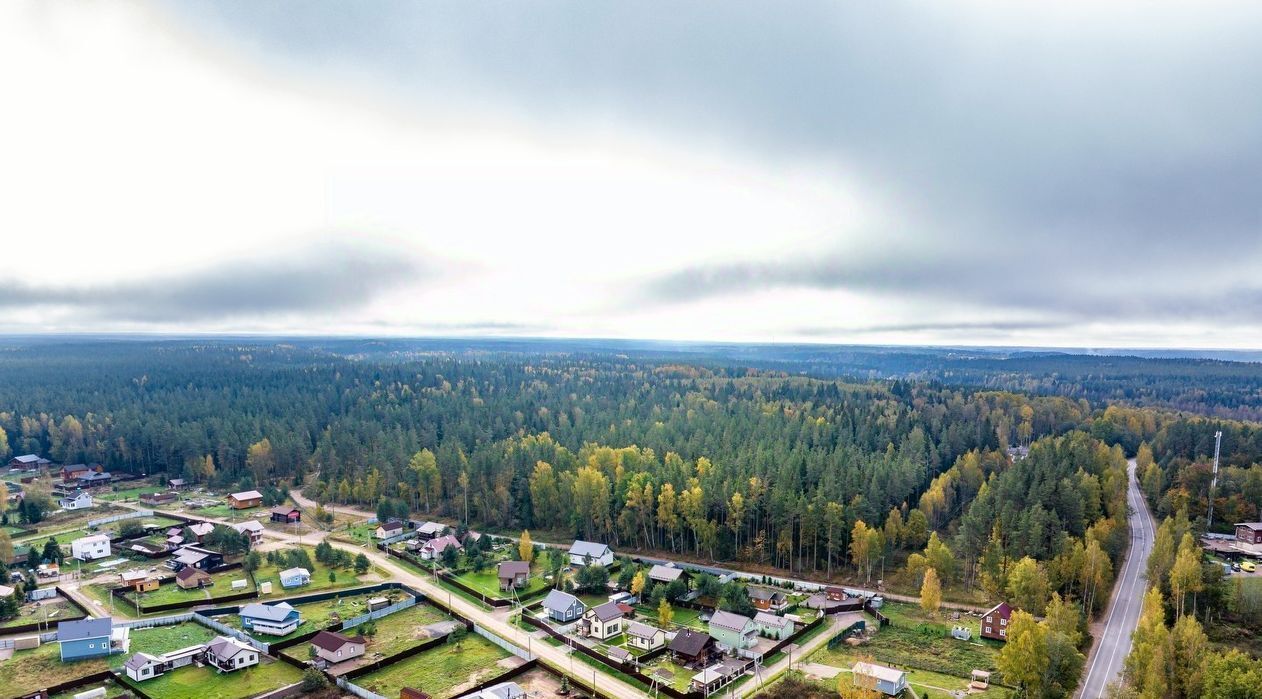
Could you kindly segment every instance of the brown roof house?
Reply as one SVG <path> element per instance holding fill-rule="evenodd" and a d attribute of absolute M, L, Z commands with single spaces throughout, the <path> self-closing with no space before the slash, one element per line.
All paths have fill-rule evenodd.
<path fill-rule="evenodd" d="M 520 589 L 526 586 L 530 572 L 530 564 L 524 561 L 503 561 L 498 564 L 497 571 L 499 590 Z"/>
<path fill-rule="evenodd" d="M 690 629 L 683 629 L 669 642 L 668 649 L 676 662 L 687 667 L 699 667 L 708 664 L 715 650 L 713 639 L 707 634 Z"/>
<path fill-rule="evenodd" d="M 333 631 L 321 631 L 311 639 L 311 645 L 315 650 L 317 657 L 331 665 L 355 658 L 363 656 L 366 649 L 366 640 L 362 635 L 348 636 Z"/>
<path fill-rule="evenodd" d="M 262 505 L 263 496 L 258 490 L 250 490 L 230 494 L 228 497 L 228 503 L 234 509 L 246 509 Z"/>
<path fill-rule="evenodd" d="M 186 566 L 179 571 L 176 575 L 176 583 L 180 588 L 187 589 L 195 589 L 214 584 L 210 575 L 204 571 L 191 566 Z"/>

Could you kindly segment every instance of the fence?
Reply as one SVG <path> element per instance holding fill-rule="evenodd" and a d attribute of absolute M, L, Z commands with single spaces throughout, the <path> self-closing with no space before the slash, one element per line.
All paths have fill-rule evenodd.
<path fill-rule="evenodd" d="M 36 589 L 31 592 L 38 592 L 42 595 L 36 599 L 45 599 L 60 597 L 70 603 L 77 613 L 68 614 L 23 624 L 4 627 L 1 631 L 6 634 L 13 634 L 46 629 L 53 625 L 63 621 L 70 621 L 82 619 L 88 616 L 87 610 L 75 600 L 65 595 L 58 587 Z"/>
<path fill-rule="evenodd" d="M 473 630 L 474 632 L 505 650 L 524 660 L 530 661 L 535 659 L 534 655 L 528 651 L 488 631 L 475 623 Z"/>
<path fill-rule="evenodd" d="M 871 605 L 870 600 L 865 600 L 863 607 L 864 610 L 876 618 L 880 627 L 888 626 L 890 623 L 890 619 L 879 611 L 877 608 Z"/>
<path fill-rule="evenodd" d="M 363 699 L 387 699 L 385 696 L 379 695 L 352 683 L 344 677 L 336 677 L 335 681 L 338 687 Z"/>
<path fill-rule="evenodd" d="M 90 520 L 86 523 L 88 528 L 98 527 L 105 524 L 128 519 L 150 517 L 154 516 L 154 510 L 136 510 L 102 518 Z"/>
<path fill-rule="evenodd" d="M 399 602 L 363 615 L 345 621 L 341 624 L 343 630 L 349 629 L 371 620 L 379 619 L 395 612 L 414 606 L 417 602 L 416 596 L 410 596 Z"/>
<path fill-rule="evenodd" d="M 133 629 L 140 629 L 179 624 L 187 621 L 194 620 L 195 613 L 186 613 L 182 614 L 148 619 L 130 620 L 117 620 L 113 623 L 114 627 L 125 627 Z"/>
<path fill-rule="evenodd" d="M 241 631 L 221 623 L 199 613 L 192 613 L 191 616 L 194 621 L 220 633 L 237 639 L 250 645 L 258 649 L 265 654 L 269 652 L 271 645 L 266 642 L 257 640 Z"/>

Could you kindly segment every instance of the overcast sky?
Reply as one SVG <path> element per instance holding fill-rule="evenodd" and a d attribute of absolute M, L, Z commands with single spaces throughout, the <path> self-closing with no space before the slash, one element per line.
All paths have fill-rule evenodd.
<path fill-rule="evenodd" d="M 0 75 L 6 96 L 0 114 L 0 331 L 158 331 L 570 336 L 721 340 L 1142 347 L 1262 348 L 1262 2 L 968 2 L 530 2 L 85 2 L 0 2 Z"/>

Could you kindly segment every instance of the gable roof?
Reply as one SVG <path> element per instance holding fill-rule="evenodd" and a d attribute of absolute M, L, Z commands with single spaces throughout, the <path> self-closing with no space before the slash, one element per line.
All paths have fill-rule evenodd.
<path fill-rule="evenodd" d="M 722 610 L 716 610 L 709 621 L 710 625 L 729 630 L 740 632 L 745 630 L 752 620 L 745 616 Z"/>
<path fill-rule="evenodd" d="M 125 662 L 124 667 L 131 670 L 138 670 L 150 664 L 158 662 L 157 658 L 151 655 L 139 651 Z"/>
<path fill-rule="evenodd" d="M 389 522 L 380 523 L 378 527 L 386 531 L 392 531 L 397 529 L 401 530 L 403 527 L 403 523 L 400 521 L 387 521 Z"/>
<path fill-rule="evenodd" d="M 861 661 L 855 664 L 852 669 L 852 673 L 873 677 L 879 680 L 892 683 L 899 683 L 904 677 L 906 673 L 903 671 L 881 665 Z"/>
<path fill-rule="evenodd" d="M 646 639 L 651 639 L 657 634 L 662 632 L 661 630 L 644 623 L 636 621 L 631 621 L 624 632 L 629 636 Z"/>
<path fill-rule="evenodd" d="M 681 578 L 685 572 L 682 568 L 658 564 L 654 564 L 648 573 L 648 577 L 653 580 L 668 582 L 668 583 Z"/>
<path fill-rule="evenodd" d="M 250 490 L 233 493 L 228 497 L 230 497 L 239 501 L 257 499 L 262 499 L 262 494 L 256 490 Z"/>
<path fill-rule="evenodd" d="M 428 521 L 417 527 L 417 531 L 422 534 L 430 534 L 435 535 L 440 534 L 448 528 L 440 522 Z"/>
<path fill-rule="evenodd" d="M 112 617 L 107 617 L 60 622 L 57 627 L 57 633 L 58 641 L 70 641 L 111 636 L 112 629 Z"/>
<path fill-rule="evenodd" d="M 365 638 L 361 635 L 351 637 L 332 631 L 322 630 L 311 639 L 311 644 L 330 652 L 334 652 L 346 645 L 352 643 L 365 643 Z"/>
<path fill-rule="evenodd" d="M 83 542 L 84 543 L 98 543 L 102 541 L 108 542 L 111 538 L 106 534 L 102 533 L 100 534 L 91 535 L 75 539 L 73 543 Z"/>
<path fill-rule="evenodd" d="M 88 464 L 78 463 L 79 464 L 74 464 L 63 466 L 62 470 L 66 472 L 73 473 L 90 470 Z"/>
<path fill-rule="evenodd" d="M 1238 523 L 1234 526 L 1239 527 L 1245 527 L 1255 531 L 1262 530 L 1262 522 L 1245 522 L 1241 523 Z"/>
<path fill-rule="evenodd" d="M 530 564 L 525 561 L 503 561 L 498 564 L 497 571 L 498 578 L 514 578 L 519 575 L 529 575 Z"/>
<path fill-rule="evenodd" d="M 751 586 L 747 588 L 748 596 L 754 600 L 770 600 L 785 599 L 785 594 L 781 591 L 768 588 Z"/>
<path fill-rule="evenodd" d="M 579 599 L 568 593 L 558 590 L 552 589 L 543 600 L 542 605 L 546 609 L 558 611 L 566 611 L 572 608 L 576 602 L 580 605 L 583 605 Z"/>
<path fill-rule="evenodd" d="M 779 616 L 766 612 L 757 612 L 753 620 L 758 624 L 778 628 L 782 628 L 788 624 L 789 620 L 784 617 Z"/>
<path fill-rule="evenodd" d="M 256 520 L 248 520 L 243 522 L 231 525 L 233 529 L 240 533 L 253 532 L 261 532 L 265 530 L 264 526 Z"/>
<path fill-rule="evenodd" d="M 459 541 L 453 535 L 445 535 L 431 540 L 425 543 L 421 548 L 431 550 L 437 553 L 441 553 L 451 546 L 457 549 L 463 548 Z"/>
<path fill-rule="evenodd" d="M 247 604 L 239 610 L 239 616 L 272 621 L 283 621 L 292 613 L 296 611 L 291 605 L 286 602 L 282 602 L 272 605 L 257 603 Z"/>
<path fill-rule="evenodd" d="M 282 506 L 273 507 L 268 511 L 272 514 L 287 516 L 295 512 L 301 513 L 298 507 Z"/>
<path fill-rule="evenodd" d="M 607 602 L 591 608 L 588 612 L 604 623 L 621 617 L 623 613 L 622 610 L 616 602 Z"/>
<path fill-rule="evenodd" d="M 569 550 L 568 554 L 583 556 L 593 558 L 599 558 L 610 550 L 607 544 L 575 540 Z"/>
<path fill-rule="evenodd" d="M 194 534 L 200 537 L 210 533 L 213 531 L 215 524 L 208 522 L 200 522 L 189 525 L 189 530 Z"/>
<path fill-rule="evenodd" d="M 177 580 L 184 581 L 197 577 L 203 577 L 210 578 L 209 574 L 201 570 L 191 566 L 187 566 L 179 571 L 176 575 Z"/>
<path fill-rule="evenodd" d="M 223 636 L 218 636 L 211 641 L 207 646 L 207 651 L 219 658 L 224 659 L 229 659 L 244 651 L 252 650 L 252 647 L 245 644 L 232 638 Z"/>
<path fill-rule="evenodd" d="M 312 574 L 307 569 L 299 567 L 295 567 L 280 572 L 279 575 L 282 579 L 300 576 L 309 578 Z"/>
<path fill-rule="evenodd" d="M 75 476 L 77 480 L 85 481 L 104 480 L 111 478 L 110 472 L 100 472 L 90 471 L 88 472 L 79 474 Z"/>
<path fill-rule="evenodd" d="M 1010 615 L 1012 611 L 1012 607 L 1006 602 L 1001 602 L 983 613 L 983 617 L 994 613 L 998 613 L 1003 616 Z"/>
<path fill-rule="evenodd" d="M 695 656 L 704 650 L 713 640 L 709 635 L 690 629 L 684 629 L 677 633 L 668 646 L 670 651 L 690 656 Z"/>
<path fill-rule="evenodd" d="M 33 454 L 28 454 L 14 457 L 13 460 L 23 464 L 30 463 L 38 463 L 40 462 L 49 463 L 37 455 Z"/>

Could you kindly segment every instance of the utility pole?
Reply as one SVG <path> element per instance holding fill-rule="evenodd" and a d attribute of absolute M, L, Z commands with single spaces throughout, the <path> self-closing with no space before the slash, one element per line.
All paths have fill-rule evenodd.
<path fill-rule="evenodd" d="M 1211 483 L 1209 490 L 1209 499 L 1207 515 L 1207 523 L 1206 532 L 1209 533 L 1212 528 L 1213 518 L 1214 495 L 1215 493 L 1219 467 L 1220 450 L 1222 433 L 1221 431 L 1215 431 L 1215 444 Z"/>

